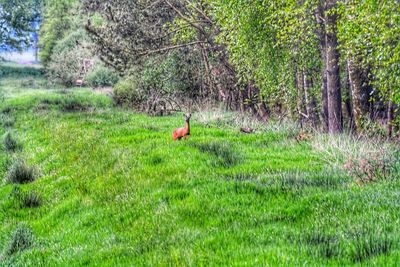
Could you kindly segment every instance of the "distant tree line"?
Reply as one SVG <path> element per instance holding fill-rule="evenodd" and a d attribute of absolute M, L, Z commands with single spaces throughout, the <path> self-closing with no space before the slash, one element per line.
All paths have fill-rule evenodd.
<path fill-rule="evenodd" d="M 321 128 L 330 133 L 342 133 L 346 128 L 358 133 L 383 133 L 391 135 L 398 132 L 398 107 L 400 99 L 400 3 L 396 0 L 266 0 L 248 1 L 226 0 L 162 0 L 158 1 L 110 0 L 46 0 L 44 22 L 41 33 L 42 61 L 49 67 L 60 40 L 79 30 L 82 34 L 71 41 L 69 47 L 78 46 L 97 57 L 122 78 L 115 88 L 116 102 L 151 113 L 157 113 L 159 109 L 177 109 L 185 105 L 203 105 L 207 103 L 223 103 L 227 109 L 249 112 L 260 120 L 268 121 L 271 116 L 290 117 L 310 127 Z"/>

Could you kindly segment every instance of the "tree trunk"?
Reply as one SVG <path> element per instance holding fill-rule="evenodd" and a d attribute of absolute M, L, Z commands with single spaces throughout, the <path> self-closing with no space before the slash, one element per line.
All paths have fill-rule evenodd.
<path fill-rule="evenodd" d="M 343 133 L 342 105 L 340 81 L 339 54 L 338 47 L 338 42 L 336 33 L 337 29 L 337 14 L 331 10 L 337 6 L 337 0 L 327 0 L 327 9 L 328 13 L 325 19 L 326 23 L 325 29 L 326 51 L 326 67 L 327 81 L 328 103 L 329 132 L 332 134 Z"/>
<path fill-rule="evenodd" d="M 356 131 L 360 132 L 362 128 L 362 119 L 363 115 L 362 108 L 363 110 L 362 103 L 362 89 L 361 72 L 359 68 L 354 61 L 354 59 L 350 59 L 347 63 L 348 63 L 348 69 L 350 85 L 352 102 L 352 109 Z"/>
<path fill-rule="evenodd" d="M 326 60 L 326 46 L 325 31 L 324 12 L 324 8 L 321 4 L 317 9 L 316 18 L 317 22 L 320 27 L 318 30 L 318 34 L 320 42 L 320 47 L 322 62 L 322 71 L 321 69 L 322 81 L 321 91 L 322 97 L 322 107 L 323 127 L 325 132 L 329 132 L 329 123 L 328 100 L 327 82 L 327 78 L 326 67 L 327 69 Z"/>
<path fill-rule="evenodd" d="M 297 109 L 301 125 L 302 128 L 304 123 L 304 122 L 307 118 L 303 115 L 307 115 L 306 112 L 304 95 L 304 91 L 303 74 L 301 70 L 297 70 L 296 73 L 296 86 L 298 94 L 297 103 Z"/>
<path fill-rule="evenodd" d="M 312 96 L 310 91 L 312 86 L 312 82 L 310 77 L 307 73 L 306 70 L 303 74 L 304 94 L 305 103 L 308 120 L 314 128 L 317 124 L 317 118 L 315 110 L 315 103 Z"/>
<path fill-rule="evenodd" d="M 391 137 L 392 137 L 393 133 L 393 126 L 394 114 L 393 101 L 391 100 L 389 100 L 388 107 L 387 118 L 387 122 L 388 136 Z"/>
<path fill-rule="evenodd" d="M 259 113 L 261 118 L 263 122 L 268 122 L 270 118 L 270 111 L 267 105 L 264 101 L 261 101 L 258 105 Z"/>

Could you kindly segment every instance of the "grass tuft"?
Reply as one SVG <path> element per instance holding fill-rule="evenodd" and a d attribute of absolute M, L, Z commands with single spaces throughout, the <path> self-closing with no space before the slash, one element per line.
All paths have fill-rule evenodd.
<path fill-rule="evenodd" d="M 31 208 L 35 208 L 40 207 L 42 203 L 42 199 L 40 195 L 36 192 L 32 191 L 31 192 L 25 193 L 22 195 L 21 200 L 21 206 L 24 207 Z"/>
<path fill-rule="evenodd" d="M 3 138 L 3 143 L 4 147 L 7 151 L 14 152 L 19 149 L 21 148 L 21 146 L 13 134 L 10 131 L 6 133 Z"/>
<path fill-rule="evenodd" d="M 310 251 L 317 257 L 321 257 L 329 259 L 340 256 L 342 253 L 338 239 L 336 236 L 329 235 L 318 231 L 319 232 L 314 232 L 305 236 L 305 243 L 310 246 Z"/>
<path fill-rule="evenodd" d="M 13 234 L 10 240 L 8 245 L 5 250 L 5 255 L 10 256 L 23 251 L 29 249 L 33 246 L 34 242 L 34 237 L 32 229 L 28 226 L 24 224 L 19 224 Z"/>
<path fill-rule="evenodd" d="M 13 108 L 11 106 L 7 106 L 3 108 L 2 107 L 1 112 L 3 114 L 11 114 L 13 112 Z"/>
<path fill-rule="evenodd" d="M 34 191 L 24 192 L 19 185 L 15 185 L 17 186 L 14 186 L 12 191 L 10 194 L 10 196 L 13 202 L 20 208 L 36 208 L 41 206 L 42 204 L 42 198 L 40 194 Z"/>
<path fill-rule="evenodd" d="M 1 114 L 0 117 L 3 127 L 8 128 L 13 127 L 15 123 L 15 118 L 9 113 L 4 113 L 6 114 Z"/>
<path fill-rule="evenodd" d="M 9 170 L 6 176 L 6 181 L 10 183 L 20 184 L 24 184 L 29 183 L 34 181 L 36 177 L 34 168 L 28 165 L 25 161 L 20 159 L 16 159 Z"/>
<path fill-rule="evenodd" d="M 235 165 L 239 163 L 243 160 L 243 156 L 239 153 L 234 150 L 232 144 L 228 142 L 224 141 L 225 142 L 220 142 L 212 141 L 214 142 L 202 143 L 191 143 L 194 147 L 198 148 L 201 152 L 211 154 L 217 157 L 217 161 L 214 163 L 217 165 L 221 165 L 225 167 L 230 167 Z"/>
<path fill-rule="evenodd" d="M 354 262 L 363 262 L 369 259 L 369 258 L 381 255 L 385 255 L 389 254 L 393 246 L 393 240 L 390 239 L 387 234 L 375 233 L 371 233 L 366 235 L 362 235 L 356 238 L 354 245 L 352 248 L 350 257 L 352 258 Z"/>
<path fill-rule="evenodd" d="M 82 102 L 81 99 L 68 97 L 69 98 L 65 98 L 63 102 L 61 107 L 62 111 L 67 112 L 80 112 L 87 111 L 90 107 L 91 106 L 87 104 Z"/>

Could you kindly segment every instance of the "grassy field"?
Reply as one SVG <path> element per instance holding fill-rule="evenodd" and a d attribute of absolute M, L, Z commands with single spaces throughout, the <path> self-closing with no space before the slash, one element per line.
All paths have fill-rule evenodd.
<path fill-rule="evenodd" d="M 38 69 L 3 64 L 3 73 L 0 79 L 2 96 L 1 111 L 2 125 L 0 132 L 4 137 L 8 131 L 18 143 L 13 149 L 2 147 L 0 154 L 0 206 L 0 266 L 221 266 L 328 266 L 359 265 L 400 266 L 400 183 L 395 174 L 364 186 L 358 186 L 355 179 L 329 165 L 321 151 L 315 150 L 309 141 L 296 141 L 296 129 L 292 127 L 268 127 L 250 135 L 241 134 L 232 124 L 229 115 L 223 120 L 204 121 L 204 114 L 193 114 L 191 136 L 189 141 L 172 142 L 172 131 L 184 123 L 182 114 L 165 117 L 150 117 L 115 107 L 107 96 L 96 94 L 87 89 L 60 89 L 48 84 Z M 24 159 L 32 169 L 35 180 L 25 184 L 10 183 L 12 165 Z"/>

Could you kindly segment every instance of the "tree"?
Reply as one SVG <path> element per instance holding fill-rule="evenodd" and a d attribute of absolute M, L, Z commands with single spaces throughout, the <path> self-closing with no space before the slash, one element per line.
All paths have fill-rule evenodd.
<path fill-rule="evenodd" d="M 342 105 L 342 100 L 340 82 L 339 53 L 338 49 L 337 28 L 337 21 L 338 17 L 336 9 L 337 7 L 337 0 L 327 0 L 325 10 L 325 33 L 326 53 L 325 53 L 327 81 L 328 103 L 328 125 L 329 133 L 335 134 L 343 132 Z"/>
<path fill-rule="evenodd" d="M 41 0 L 0 0 L 0 49 L 17 49 L 19 50 L 30 45 L 33 41 L 32 34 L 35 30 L 35 23 L 39 22 L 41 14 Z"/>
<path fill-rule="evenodd" d="M 51 59 L 54 49 L 58 42 L 66 36 L 72 31 L 79 29 L 82 22 L 79 19 L 79 4 L 77 0 L 44 0 L 44 16 L 42 25 L 40 29 L 40 39 L 39 46 L 41 47 L 39 56 L 43 64 L 47 66 Z"/>

